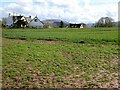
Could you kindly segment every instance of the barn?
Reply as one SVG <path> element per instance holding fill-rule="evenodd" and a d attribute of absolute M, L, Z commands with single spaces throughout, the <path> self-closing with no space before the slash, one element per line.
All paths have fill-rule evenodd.
<path fill-rule="evenodd" d="M 82 28 L 87 27 L 87 25 L 83 23 L 78 24 L 74 24 L 70 23 L 69 27 L 72 28 Z"/>
<path fill-rule="evenodd" d="M 31 28 L 43 28 L 44 24 L 39 20 L 37 16 L 36 16 L 29 22 L 28 27 Z"/>

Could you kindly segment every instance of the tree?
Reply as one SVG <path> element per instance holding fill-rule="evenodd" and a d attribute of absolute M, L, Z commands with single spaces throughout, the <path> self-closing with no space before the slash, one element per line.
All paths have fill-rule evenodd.
<path fill-rule="evenodd" d="M 62 20 L 60 23 L 60 27 L 63 28 L 64 26 L 64 24 Z"/>
<path fill-rule="evenodd" d="M 110 17 L 101 17 L 98 21 L 95 26 L 98 27 L 112 27 L 113 26 L 112 22 L 115 21 Z"/>

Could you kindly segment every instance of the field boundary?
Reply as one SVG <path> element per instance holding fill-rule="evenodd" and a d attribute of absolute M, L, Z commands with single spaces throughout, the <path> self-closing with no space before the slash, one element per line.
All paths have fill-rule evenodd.
<path fill-rule="evenodd" d="M 5 40 L 12 40 L 18 42 L 31 42 L 40 43 L 53 44 L 61 44 L 68 43 L 63 41 L 59 41 L 51 40 L 52 41 L 46 40 L 26 40 L 14 39 L 6 38 L 2 38 L 3 42 Z"/>

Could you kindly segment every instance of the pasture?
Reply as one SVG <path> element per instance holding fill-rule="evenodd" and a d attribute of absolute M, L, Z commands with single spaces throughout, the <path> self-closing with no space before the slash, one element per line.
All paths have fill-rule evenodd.
<path fill-rule="evenodd" d="M 118 30 L 115 26 L 114 28 L 85 28 L 81 29 L 69 28 L 62 28 L 40 29 L 3 29 L 2 32 L 2 38 L 3 36 L 2 45 L 2 78 L 3 88 L 118 88 L 118 49 L 119 51 L 118 44 Z"/>
<path fill-rule="evenodd" d="M 118 31 L 117 27 L 113 28 L 88 28 L 84 29 L 76 28 L 70 29 L 72 28 L 59 28 L 43 29 L 13 29 L 3 30 L 3 37 L 8 38 L 14 39 L 29 40 L 43 40 L 54 41 L 52 40 L 59 41 L 65 41 L 69 42 L 82 43 L 80 42 L 85 43 L 118 43 Z"/>

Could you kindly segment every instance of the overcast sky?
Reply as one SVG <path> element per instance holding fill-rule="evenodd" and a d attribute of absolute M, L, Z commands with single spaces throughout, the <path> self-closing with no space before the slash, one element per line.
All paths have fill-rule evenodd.
<path fill-rule="evenodd" d="M 13 12 L 19 15 L 20 14 L 25 16 L 29 16 L 31 15 L 33 17 L 37 15 L 38 16 L 40 20 L 51 19 L 61 19 L 70 22 L 79 23 L 84 22 L 82 23 L 94 22 L 98 21 L 99 18 L 109 16 L 107 17 L 112 17 L 116 22 L 118 19 L 118 4 L 119 0 L 0 0 L 0 20 L 3 17 L 7 17 L 9 13 L 12 13 L 13 15 Z"/>

